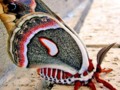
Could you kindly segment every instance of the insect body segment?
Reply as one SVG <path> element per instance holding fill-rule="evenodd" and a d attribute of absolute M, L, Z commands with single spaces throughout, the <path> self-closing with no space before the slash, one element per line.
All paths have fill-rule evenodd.
<path fill-rule="evenodd" d="M 39 68 L 37 71 L 39 75 L 45 79 L 50 81 L 51 82 L 61 84 L 74 84 L 79 81 L 80 83 L 81 81 L 83 85 L 89 84 L 88 83 L 88 81 L 91 80 L 94 73 L 95 71 L 93 66 L 92 68 L 92 65 L 90 65 L 91 67 L 88 68 L 89 71 L 86 71 L 82 74 L 77 73 L 75 74 L 71 74 L 71 73 L 60 69 L 50 68 Z M 91 59 L 90 62 L 91 63 Z"/>
<path fill-rule="evenodd" d="M 39 72 L 37 73 L 39 73 L 41 77 L 45 78 L 45 79 L 50 81 L 50 82 L 62 84 L 71 84 L 72 82 L 70 77 L 73 75 L 69 73 L 61 70 L 59 69 L 45 68 L 41 68 Z"/>

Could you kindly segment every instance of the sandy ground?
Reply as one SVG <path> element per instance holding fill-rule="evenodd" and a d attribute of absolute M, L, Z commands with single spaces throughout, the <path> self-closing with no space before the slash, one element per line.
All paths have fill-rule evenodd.
<path fill-rule="evenodd" d="M 115 42 L 118 44 L 120 44 L 120 37 L 119 33 L 120 25 L 120 1 L 118 0 L 94 0 L 94 2 L 90 11 L 87 17 L 79 35 L 82 39 L 85 44 L 97 45 L 102 44 L 107 44 Z M 17 72 L 14 72 L 15 76 L 10 80 L 9 80 L 4 84 L 0 90 L 41 90 L 41 79 L 36 73 L 34 70 L 29 70 L 21 69 L 17 68 Z M 101 74 L 101 77 L 105 80 L 112 84 L 118 90 L 120 90 L 120 71 L 119 73 L 120 67 L 120 48 L 114 48 L 110 50 L 102 65 L 103 68 L 112 68 L 113 70 L 111 73 L 107 74 Z M 96 60 L 96 55 L 100 48 L 95 48 L 97 47 L 92 48 L 88 47 L 90 48 L 87 48 L 91 58 L 94 60 Z M 55 85 L 52 90 L 73 90 L 73 86 L 67 86 L 59 85 Z M 103 86 L 95 82 L 95 84 L 97 88 L 97 90 L 108 90 Z M 86 87 L 83 87 L 78 90 L 90 90 L 90 89 Z M 72 23 L 74 22 L 70 22 L 68 23 Z"/>
<path fill-rule="evenodd" d="M 118 0 L 99 0 L 101 1 L 97 0 L 94 0 L 94 5 L 93 3 L 92 8 L 85 21 L 84 25 L 81 30 L 80 37 L 82 37 L 84 41 L 85 44 L 106 44 L 115 42 L 119 44 L 120 44 L 120 33 L 119 35 L 120 29 L 120 1 Z"/>

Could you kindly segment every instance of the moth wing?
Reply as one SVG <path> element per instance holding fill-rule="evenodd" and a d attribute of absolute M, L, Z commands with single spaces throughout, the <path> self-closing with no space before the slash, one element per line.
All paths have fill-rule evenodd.
<path fill-rule="evenodd" d="M 60 69 L 67 71 L 71 71 L 71 72 L 75 73 L 82 69 L 84 68 L 86 70 L 88 66 L 88 58 L 87 53 L 84 46 L 79 38 L 75 35 L 69 30 L 61 23 L 56 19 L 55 18 L 43 13 L 32 13 L 34 14 L 30 14 L 20 19 L 15 30 L 14 31 L 10 41 L 10 51 L 14 61 L 18 66 L 23 67 L 31 68 L 32 67 L 48 67 Z"/>

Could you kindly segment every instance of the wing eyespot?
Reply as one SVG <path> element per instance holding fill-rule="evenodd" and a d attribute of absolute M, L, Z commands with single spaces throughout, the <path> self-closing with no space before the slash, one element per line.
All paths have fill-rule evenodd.
<path fill-rule="evenodd" d="M 51 56 L 56 56 L 57 55 L 59 51 L 58 52 L 58 48 L 56 44 L 57 43 L 55 43 L 51 40 L 47 38 L 41 37 L 40 36 L 39 41 L 47 50 L 47 53 Z"/>

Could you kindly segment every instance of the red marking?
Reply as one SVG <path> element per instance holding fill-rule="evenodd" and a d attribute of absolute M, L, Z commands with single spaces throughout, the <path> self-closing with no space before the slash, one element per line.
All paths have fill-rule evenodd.
<path fill-rule="evenodd" d="M 89 61 L 89 65 L 88 70 L 89 72 L 93 71 L 94 67 L 91 59 Z"/>
<path fill-rule="evenodd" d="M 46 72 L 47 72 L 46 68 L 44 68 L 44 74 L 46 77 Z"/>
<path fill-rule="evenodd" d="M 80 74 L 78 73 L 74 75 L 75 78 L 79 78 L 80 76 Z"/>
<path fill-rule="evenodd" d="M 79 81 L 76 81 L 75 83 L 74 90 L 78 90 L 82 85 L 83 84 Z"/>
<path fill-rule="evenodd" d="M 39 67 L 37 70 L 37 74 L 40 75 L 41 69 Z"/>
<path fill-rule="evenodd" d="M 88 72 L 86 70 L 83 74 L 83 76 L 89 75 L 88 74 Z"/>
<path fill-rule="evenodd" d="M 50 78 L 51 74 L 51 68 L 48 68 L 48 75 Z"/>
<path fill-rule="evenodd" d="M 58 70 L 57 77 L 58 81 L 60 79 L 61 71 L 62 70 Z"/>
<path fill-rule="evenodd" d="M 66 78 L 73 76 L 73 75 L 67 72 L 65 72 L 66 74 Z"/>
<path fill-rule="evenodd" d="M 55 78 L 56 72 L 58 70 L 54 69 L 53 70 L 52 77 Z"/>
<path fill-rule="evenodd" d="M 61 77 L 60 78 L 61 73 L 63 73 L 62 76 L 63 79 L 65 79 L 69 77 L 73 76 L 73 75 L 67 72 L 62 72 L 61 70 L 53 69 L 52 76 L 54 78 L 60 79 Z M 57 71 L 57 75 L 56 73 Z M 56 75 L 58 76 L 55 76 Z"/>
<path fill-rule="evenodd" d="M 93 82 L 92 81 L 88 83 L 88 85 L 91 89 L 92 90 L 96 90 L 96 88 Z"/>
<path fill-rule="evenodd" d="M 26 41 L 30 38 L 28 37 L 34 33 L 32 32 L 39 31 L 37 30 L 42 31 L 38 29 L 43 28 L 44 28 L 48 27 L 53 26 L 57 23 L 56 22 L 52 20 L 50 20 L 50 21 L 43 24 L 41 22 L 41 24 L 34 27 L 29 30 L 28 32 L 24 33 L 22 37 L 23 37 L 19 43 L 20 48 L 19 52 L 20 50 L 19 54 L 19 58 L 20 57 L 18 66 L 21 67 L 23 67 L 24 66 L 25 58 L 24 54 L 25 48 L 24 46 Z"/>
<path fill-rule="evenodd" d="M 62 77 L 64 79 L 66 79 L 66 76 L 64 71 Z"/>
<path fill-rule="evenodd" d="M 73 75 L 67 72 L 63 72 L 62 77 L 63 79 L 67 79 L 68 77 L 73 76 Z"/>
<path fill-rule="evenodd" d="M 111 90 L 116 90 L 112 85 L 105 81 L 99 78 L 99 73 L 96 72 L 95 75 L 95 79 L 96 77 L 97 82 L 104 84 L 103 85 Z"/>

